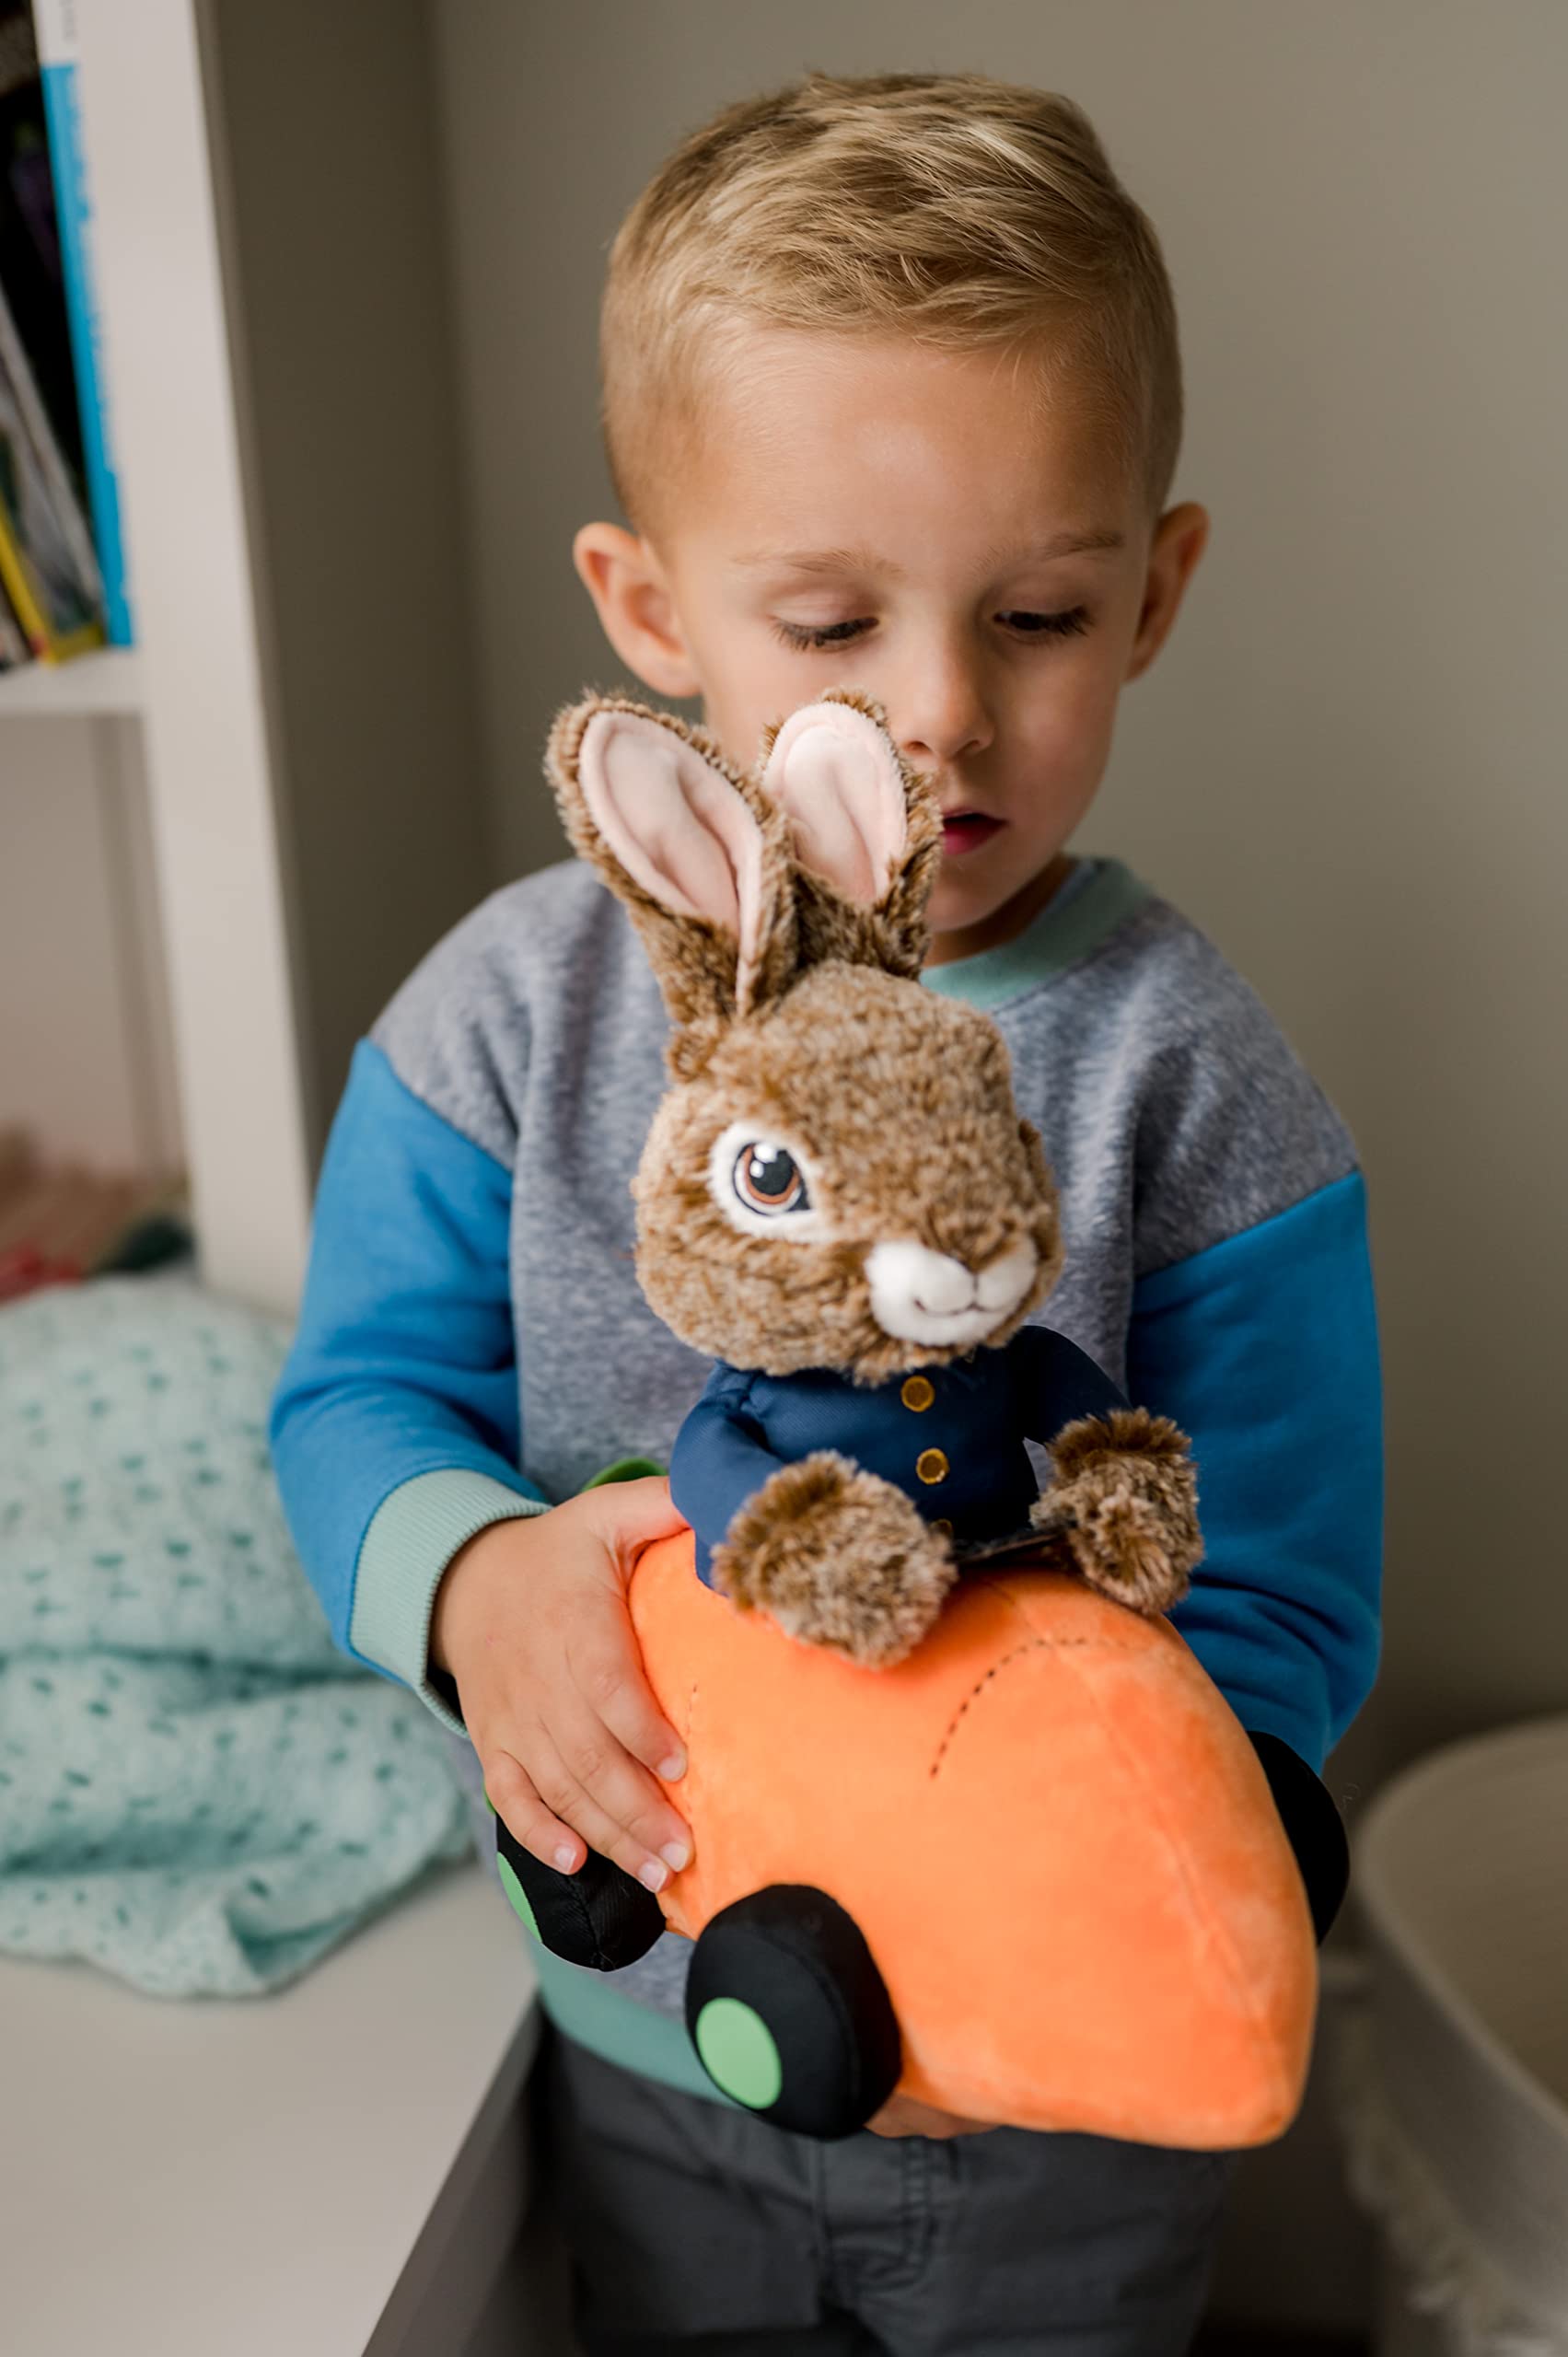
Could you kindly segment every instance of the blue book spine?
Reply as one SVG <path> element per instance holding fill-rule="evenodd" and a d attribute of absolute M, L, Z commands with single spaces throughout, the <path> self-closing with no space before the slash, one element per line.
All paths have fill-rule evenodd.
<path fill-rule="evenodd" d="M 110 437 L 100 328 L 91 268 L 91 212 L 80 117 L 75 12 L 71 0 L 35 0 L 34 15 L 75 374 L 81 417 L 87 491 L 104 589 L 106 632 L 111 645 L 133 644 L 118 491 Z"/>

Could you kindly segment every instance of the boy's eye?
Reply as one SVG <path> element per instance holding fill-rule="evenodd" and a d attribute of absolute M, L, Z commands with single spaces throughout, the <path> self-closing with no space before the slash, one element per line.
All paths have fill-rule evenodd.
<path fill-rule="evenodd" d="M 1030 636 L 1050 635 L 1064 636 L 1081 634 L 1087 629 L 1087 610 L 1081 606 L 1065 611 L 1051 614 L 1025 611 L 1009 612 L 998 617 L 1022 634 Z"/>
<path fill-rule="evenodd" d="M 1062 637 L 1081 634 L 1088 629 L 1088 610 L 1080 606 L 1056 613 L 1011 610 L 996 617 L 1016 634 L 1024 638 Z M 840 647 L 857 638 L 873 626 L 869 620 L 861 619 L 819 627 L 807 626 L 775 619 L 772 625 L 775 635 L 796 651 Z"/>
<path fill-rule="evenodd" d="M 871 627 L 869 621 L 856 620 L 817 628 L 775 620 L 772 626 L 777 636 L 787 645 L 797 650 L 842 645 Z"/>

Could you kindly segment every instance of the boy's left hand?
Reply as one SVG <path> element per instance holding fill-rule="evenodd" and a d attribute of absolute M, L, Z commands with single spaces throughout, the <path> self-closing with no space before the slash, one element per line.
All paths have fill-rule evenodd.
<path fill-rule="evenodd" d="M 866 2124 L 868 2131 L 883 2136 L 895 2137 L 914 2134 L 941 2139 L 989 2131 L 995 2124 L 958 2116 L 896 2093 Z"/>

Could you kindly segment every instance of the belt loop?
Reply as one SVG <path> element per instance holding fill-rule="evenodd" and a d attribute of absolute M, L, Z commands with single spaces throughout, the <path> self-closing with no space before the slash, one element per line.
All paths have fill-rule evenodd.
<path fill-rule="evenodd" d="M 924 2268 L 931 2243 L 934 2225 L 931 2195 L 932 2140 L 916 2134 L 902 2140 L 904 2154 L 902 2241 L 901 2265 L 906 2273 L 912 2276 Z"/>

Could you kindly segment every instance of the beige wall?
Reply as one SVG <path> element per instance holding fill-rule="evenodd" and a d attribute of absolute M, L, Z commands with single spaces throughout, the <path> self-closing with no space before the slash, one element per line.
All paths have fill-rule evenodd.
<path fill-rule="evenodd" d="M 1079 842 L 1121 851 L 1209 930 L 1266 998 L 1356 1130 L 1369 1176 L 1388 1376 L 1390 1479 L 1386 1664 L 1378 1690 L 1334 1765 L 1352 1802 L 1400 1759 L 1461 1730 L 1568 1703 L 1568 1573 L 1554 1501 L 1568 1252 L 1558 1205 L 1565 1160 L 1563 899 L 1568 847 L 1559 644 L 1563 633 L 1568 329 L 1561 298 L 1568 12 L 1552 0 L 1321 0 L 1300 9 L 1238 0 L 1103 0 L 1096 7 L 979 0 L 961 17 L 930 0 L 801 1 L 786 11 L 719 0 L 580 0 L 569 10 L 436 0 L 489 761 L 503 873 L 560 855 L 555 819 L 538 778 L 542 732 L 557 702 L 621 676 L 569 564 L 574 527 L 612 510 L 596 435 L 593 332 L 603 250 L 626 204 L 668 145 L 724 100 L 801 71 L 969 67 L 1063 88 L 1084 103 L 1164 242 L 1182 319 L 1190 425 L 1173 496 L 1203 500 L 1214 534 L 1184 616 L 1155 670 L 1126 693 L 1109 777 Z"/>
<path fill-rule="evenodd" d="M 0 1129 L 13 1123 L 28 1132 L 49 1163 L 80 1163 L 99 1172 L 164 1173 L 180 1168 L 183 1152 L 139 731 L 130 723 L 106 717 L 80 723 L 6 714 L 0 726 Z"/>

